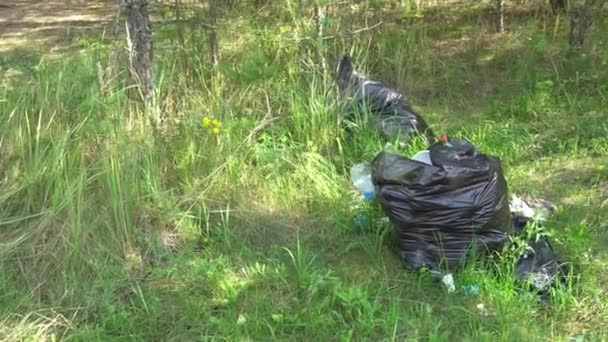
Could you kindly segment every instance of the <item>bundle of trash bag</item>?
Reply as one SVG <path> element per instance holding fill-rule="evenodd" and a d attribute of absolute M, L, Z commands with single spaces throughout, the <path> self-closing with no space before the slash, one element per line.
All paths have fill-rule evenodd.
<path fill-rule="evenodd" d="M 464 262 L 473 254 L 479 256 L 501 250 L 509 240 L 509 235 L 531 236 L 526 230 L 529 225 L 541 223 L 551 208 L 532 209 L 526 202 L 514 195 L 509 203 L 507 185 L 499 158 L 481 153 L 468 140 L 444 137 L 425 150 L 410 158 L 382 151 L 372 162 L 369 189 L 373 185 L 375 196 L 394 227 L 393 241 L 398 252 L 407 267 L 414 269 L 428 268 L 436 275 L 453 291 L 454 284 L 450 273 L 444 274 L 444 270 L 453 268 Z M 568 275 L 567 265 L 557 256 L 546 236 L 533 236 L 526 241 L 524 250 L 515 266 L 517 280 L 541 294 L 543 299 L 547 299 L 549 290 L 558 283 L 563 283 Z"/>
<path fill-rule="evenodd" d="M 415 268 L 427 267 L 433 270 L 455 266 L 466 258 L 469 252 L 481 254 L 501 249 L 507 240 L 512 227 L 507 194 L 507 186 L 499 159 L 479 152 L 472 144 L 465 140 L 445 138 L 429 147 L 430 163 L 411 159 L 396 154 L 381 152 L 372 163 L 372 179 L 376 192 L 376 196 L 386 214 L 394 226 L 394 241 L 401 257 L 408 267 Z"/>
<path fill-rule="evenodd" d="M 442 137 L 437 143 L 429 126 L 421 116 L 413 110 L 406 96 L 380 82 L 371 80 L 356 70 L 350 57 L 346 55 L 340 60 L 337 70 L 337 82 L 341 98 L 346 100 L 347 112 L 351 115 L 363 112 L 369 114 L 376 129 L 385 137 L 398 140 L 404 146 L 415 134 L 425 138 L 429 148 L 410 158 L 382 151 L 372 162 L 370 173 L 369 165 L 355 165 L 351 171 L 353 182 L 366 200 L 377 199 L 394 227 L 393 240 L 401 258 L 408 267 L 415 269 L 425 267 L 443 278 L 444 283 L 451 279 L 451 274 L 444 275 L 441 270 L 450 269 L 467 260 L 469 256 L 486 254 L 501 250 L 511 235 L 527 236 L 526 227 L 531 223 L 543 221 L 521 198 L 514 196 L 509 204 L 507 185 L 499 158 L 482 153 L 467 140 Z M 546 236 L 527 239 L 525 249 L 516 265 L 516 277 L 544 295 L 556 284 L 565 280 L 567 272 L 566 265 L 554 252 Z"/>
<path fill-rule="evenodd" d="M 355 70 L 351 57 L 347 55 L 340 60 L 337 70 L 337 83 L 341 97 L 347 101 L 347 110 L 350 115 L 362 112 L 370 113 L 370 118 L 379 132 L 384 136 L 393 139 L 397 139 L 404 144 L 414 135 L 420 135 L 426 139 L 428 144 L 434 141 L 433 134 L 425 120 L 417 113 L 413 109 L 406 96 L 393 89 L 386 86 L 381 82 L 370 80 Z"/>
<path fill-rule="evenodd" d="M 527 285 L 533 290 L 539 293 L 543 299 L 547 299 L 549 295 L 549 290 L 554 287 L 559 283 L 564 284 L 569 276 L 570 271 L 568 263 L 562 261 L 560 257 L 554 251 L 547 236 L 537 235 L 529 238 L 525 243 L 524 250 L 517 262 L 515 268 L 515 273 L 517 280 Z M 514 229 L 515 233 L 524 236 L 528 235 L 526 229 L 531 225 L 536 225 L 541 224 L 539 220 L 532 216 L 525 215 L 519 215 L 513 216 Z"/>

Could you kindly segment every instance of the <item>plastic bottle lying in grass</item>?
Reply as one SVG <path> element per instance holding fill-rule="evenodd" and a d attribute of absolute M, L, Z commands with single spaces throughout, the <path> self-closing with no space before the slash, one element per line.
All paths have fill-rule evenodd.
<path fill-rule="evenodd" d="M 375 196 L 374 190 L 374 186 L 371 179 L 371 165 L 364 163 L 359 163 L 352 166 L 350 174 L 352 183 L 361 195 L 365 201 L 358 206 L 358 212 L 353 221 L 353 226 L 356 228 L 364 228 L 370 226 L 370 220 L 369 216 L 370 210 L 369 206 L 367 202 L 373 200 Z"/>
<path fill-rule="evenodd" d="M 357 190 L 358 190 L 365 200 L 372 200 L 375 196 L 374 186 L 372 182 L 371 175 L 371 165 L 363 163 L 359 163 L 352 166 L 350 175 L 353 183 Z"/>

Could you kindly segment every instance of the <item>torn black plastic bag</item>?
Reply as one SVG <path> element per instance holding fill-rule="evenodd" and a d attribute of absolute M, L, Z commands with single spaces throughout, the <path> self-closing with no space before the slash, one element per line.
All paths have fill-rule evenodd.
<path fill-rule="evenodd" d="M 483 155 L 477 152 L 469 158 L 463 157 L 462 161 L 452 161 L 451 165 L 428 165 L 398 155 L 382 152 L 373 161 L 372 176 L 377 198 L 394 226 L 394 241 L 401 257 L 410 268 L 428 267 L 434 269 L 444 266 L 452 267 L 460 263 L 472 251 L 478 254 L 500 249 L 506 241 L 511 228 L 507 194 L 507 187 L 499 160 L 493 157 Z M 431 155 L 441 146 L 436 144 L 431 147 Z M 458 166 L 459 162 L 467 167 Z"/>
<path fill-rule="evenodd" d="M 559 283 L 565 283 L 569 272 L 568 264 L 563 262 L 559 256 L 554 251 L 547 237 L 541 236 L 537 238 L 529 239 L 526 244 L 526 248 L 517 262 L 516 267 L 516 276 L 517 280 L 529 285 L 533 289 L 537 291 L 546 299 L 550 288 L 555 286 Z M 530 219 L 522 216 L 517 216 L 513 218 L 516 233 L 523 234 L 526 227 L 531 221 Z"/>
<path fill-rule="evenodd" d="M 374 124 L 380 133 L 387 137 L 399 139 L 402 143 L 406 143 L 413 135 L 423 135 L 429 145 L 434 139 L 433 134 L 425 120 L 417 113 L 413 109 L 406 97 L 402 94 L 380 82 L 369 80 L 355 70 L 350 56 L 344 56 L 338 65 L 337 76 L 338 87 L 342 98 L 348 99 L 347 110 L 351 115 L 358 113 L 369 113 Z"/>

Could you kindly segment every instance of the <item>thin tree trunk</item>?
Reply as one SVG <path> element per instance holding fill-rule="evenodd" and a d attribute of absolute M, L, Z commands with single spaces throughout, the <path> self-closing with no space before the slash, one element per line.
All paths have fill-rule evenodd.
<path fill-rule="evenodd" d="M 558 14 L 558 13 L 563 11 L 567 8 L 568 4 L 568 0 L 550 0 L 550 4 L 551 10 L 554 15 Z"/>
<path fill-rule="evenodd" d="M 219 63 L 219 56 L 218 31 L 218 4 L 218 0 L 209 0 L 209 10 L 210 24 L 211 24 L 209 36 L 210 55 L 212 67 L 214 72 L 215 72 Z"/>
<path fill-rule="evenodd" d="M 326 63 L 324 55 L 324 41 L 323 39 L 324 31 L 325 11 L 323 7 L 318 4 L 315 4 L 315 21 L 316 27 L 317 49 L 317 61 L 321 74 L 325 77 L 326 69 Z"/>
<path fill-rule="evenodd" d="M 148 7 L 149 3 L 148 0 L 123 0 L 123 7 L 127 16 L 127 28 L 131 74 L 136 81 L 141 94 L 146 104 L 153 98 L 154 92 L 153 51 L 153 43 L 151 26 Z"/>
<path fill-rule="evenodd" d="M 578 7 L 572 10 L 570 18 L 569 46 L 574 49 L 580 49 L 583 47 L 585 36 L 587 31 L 591 25 L 592 13 L 592 9 L 596 1 L 597 0 L 586 0 L 582 7 Z"/>
<path fill-rule="evenodd" d="M 187 69 L 189 68 L 189 61 L 185 45 L 184 32 L 183 34 L 184 29 L 181 16 L 181 0 L 174 0 L 175 11 L 175 15 L 177 32 L 178 44 L 179 42 L 180 55 L 182 62 L 183 67 Z"/>
<path fill-rule="evenodd" d="M 497 31 L 502 33 L 505 29 L 504 24 L 504 6 L 505 8 L 504 0 L 496 0 L 497 21 Z"/>
<path fill-rule="evenodd" d="M 180 0 L 175 0 L 174 4 L 175 8 L 175 16 L 176 20 L 177 32 L 178 41 L 180 45 L 181 48 L 184 48 L 184 44 L 183 27 L 181 17 L 181 5 Z"/>

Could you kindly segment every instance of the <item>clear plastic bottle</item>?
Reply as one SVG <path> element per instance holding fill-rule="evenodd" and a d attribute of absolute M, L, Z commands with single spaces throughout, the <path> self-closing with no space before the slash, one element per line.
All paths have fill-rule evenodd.
<path fill-rule="evenodd" d="M 365 200 L 369 200 L 373 199 L 375 195 L 375 191 L 374 186 L 372 182 L 371 175 L 371 165 L 363 163 L 359 163 L 352 166 L 351 171 L 351 180 L 356 188 L 361 194 Z"/>

